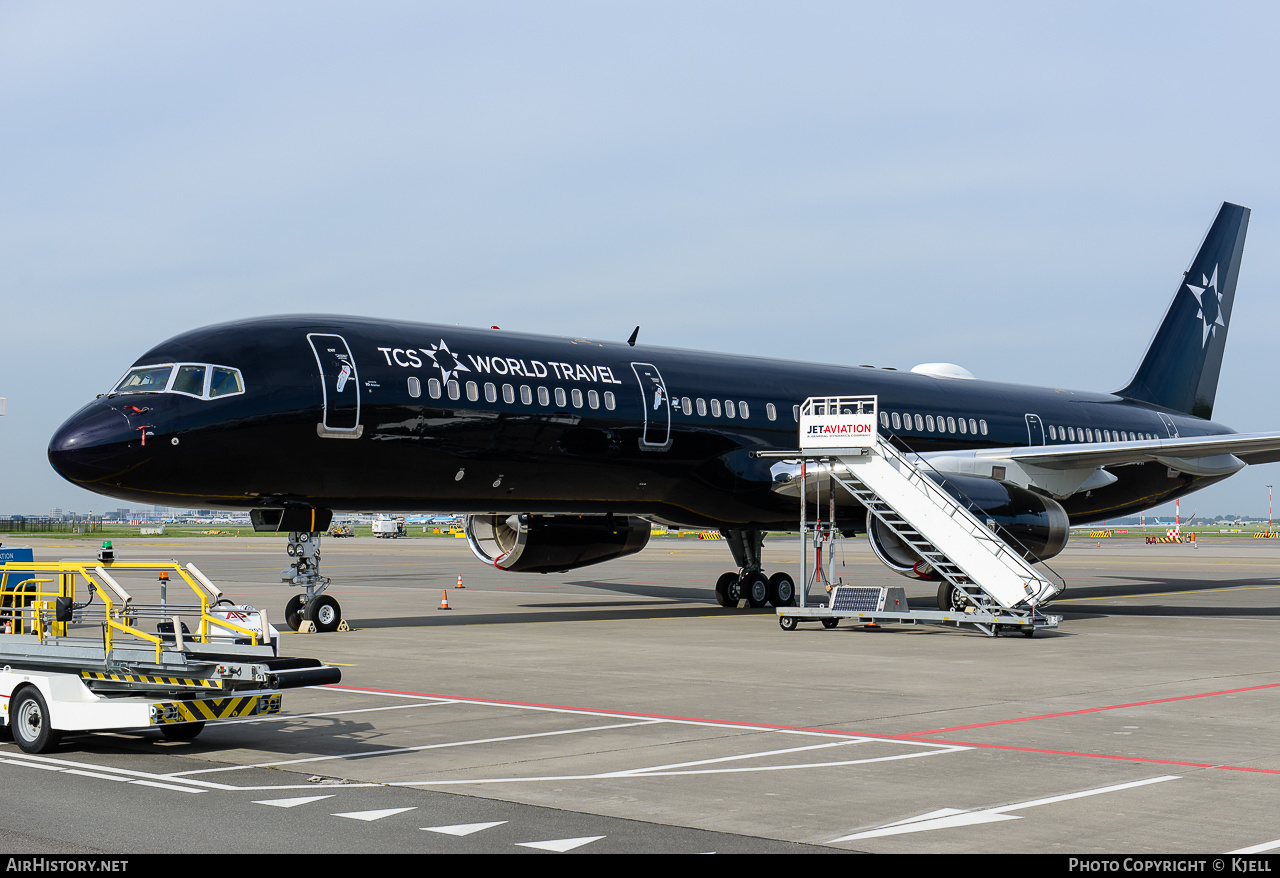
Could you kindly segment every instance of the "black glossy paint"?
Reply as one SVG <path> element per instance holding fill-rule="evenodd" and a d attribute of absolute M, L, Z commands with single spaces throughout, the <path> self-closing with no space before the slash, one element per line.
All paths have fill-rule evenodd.
<path fill-rule="evenodd" d="M 797 432 L 791 409 L 808 396 L 878 394 L 882 410 L 986 420 L 988 435 L 951 436 L 903 429 L 896 438 L 916 452 L 1027 445 L 1029 412 L 1048 424 L 1170 435 L 1164 415 L 1182 437 L 1231 432 L 1220 424 L 1112 395 L 862 368 L 838 367 L 565 338 L 332 316 L 294 316 L 228 323 L 186 333 L 150 349 L 134 365 L 209 361 L 242 369 L 245 394 L 207 401 L 174 394 L 113 394 L 92 402 L 61 427 L 50 442 L 49 460 L 64 477 L 91 490 L 136 503 L 227 508 L 305 504 L 342 511 L 556 512 L 640 514 L 694 527 L 796 527 L 797 504 L 771 490 L 770 461 L 752 458 L 751 451 L 796 448 Z M 1109 517 L 1160 503 L 1217 480 L 1176 476 L 1156 464 L 1116 467 L 1119 483 L 1063 503 L 1074 523 Z M 320 367 L 307 335 L 342 336 L 358 370 L 360 436 L 318 429 L 325 419 Z M 748 402 L 748 418 L 689 414 L 654 397 L 656 371 L 669 396 Z M 429 398 L 429 379 L 445 377 L 460 362 L 460 399 Z M 614 393 L 616 410 L 572 406 L 573 390 Z M 485 401 L 484 383 L 492 381 L 499 393 L 496 404 Z M 515 403 L 502 401 L 502 384 L 513 384 Z M 467 381 L 477 381 L 479 400 L 467 399 Z M 527 405 L 517 395 L 524 384 L 536 395 Z M 551 405 L 539 404 L 537 388 L 547 387 Z M 566 391 L 567 405 L 555 405 L 554 388 Z M 422 395 L 410 397 L 410 379 L 417 379 Z M 775 422 L 765 416 L 769 402 L 777 409 Z M 494 356 L 508 375 L 494 374 Z"/>
<path fill-rule="evenodd" d="M 1213 405 L 1250 211 L 1223 204 L 1130 384 L 1114 395 L 874 369 L 832 366 L 568 338 L 324 315 L 281 316 L 210 326 L 169 339 L 140 357 L 134 366 L 187 362 L 217 364 L 242 370 L 245 393 L 207 400 L 174 394 L 107 394 L 72 416 L 51 439 L 48 458 L 62 476 L 93 491 L 133 502 L 192 507 L 314 507 L 339 511 L 630 514 L 693 527 L 795 529 L 798 504 L 772 490 L 771 463 L 752 452 L 796 448 L 799 433 L 791 411 L 809 396 L 877 394 L 881 411 L 985 422 L 986 430 L 959 435 L 906 427 L 893 438 L 916 453 L 1056 443 L 1051 427 L 1188 437 L 1234 432 L 1207 419 Z M 1084 523 L 1147 509 L 1222 479 L 1176 473 L 1155 462 L 1108 467 L 1118 482 L 1062 501 L 1072 523 Z M 685 414 L 675 399 L 731 401 L 736 411 Z M 456 397 L 432 398 L 430 381 L 459 380 Z M 487 382 L 495 384 L 496 402 L 486 398 Z M 591 392 L 602 395 L 597 408 L 586 403 Z M 512 385 L 513 402 L 501 395 L 504 384 Z"/>

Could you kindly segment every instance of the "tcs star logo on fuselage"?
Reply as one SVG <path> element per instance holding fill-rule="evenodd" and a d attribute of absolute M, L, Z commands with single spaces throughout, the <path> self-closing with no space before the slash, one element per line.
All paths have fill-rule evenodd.
<path fill-rule="evenodd" d="M 447 384 L 457 373 L 472 371 L 467 366 L 463 365 L 455 355 L 449 350 L 445 341 L 441 340 L 438 345 L 432 343 L 431 350 L 422 349 L 424 354 L 431 359 L 440 370 L 442 375 L 442 383 Z"/>

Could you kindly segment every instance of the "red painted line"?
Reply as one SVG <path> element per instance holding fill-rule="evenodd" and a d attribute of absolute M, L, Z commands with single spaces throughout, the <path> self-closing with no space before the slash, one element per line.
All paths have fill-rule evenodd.
<path fill-rule="evenodd" d="M 949 727 L 891 736 L 892 737 L 912 737 L 1031 721 L 1072 716 L 1105 711 L 1167 703 L 1193 699 L 1248 692 L 1280 687 L 1280 683 L 1248 687 L 1138 702 L 1104 706 L 1064 712 L 1001 720 L 975 724 Z"/>
<path fill-rule="evenodd" d="M 1280 770 L 1152 758 L 963 741 L 924 739 L 925 735 L 1093 713 L 1098 712 L 1270 689 L 1280 687 L 1279 683 L 1121 704 L 910 733 L 870 734 L 830 729 L 791 726 L 612 710 L 596 710 L 572 706 L 426 693 L 352 686 L 338 684 L 319 687 L 383 694 L 404 695 L 471 703 L 552 709 L 578 713 L 602 714 L 623 717 L 693 722 L 713 726 L 740 727 L 774 731 L 796 731 L 885 740 L 913 740 L 947 746 L 958 746 L 976 749 L 990 749 L 1073 757 L 1253 773 L 1280 774 Z"/>
<path fill-rule="evenodd" d="M 1109 760 L 1197 768 L 1203 768 L 1255 773 L 1280 774 L 1280 769 L 1271 769 L 1253 768 L 1215 763 L 1205 763 L 1159 759 L 1154 758 L 1070 751 L 969 742 L 935 740 L 934 743 L 968 747 L 978 749 L 992 749 Z M 914 737 L 912 736 L 881 736 L 885 737 Z"/>
<path fill-rule="evenodd" d="M 404 695 L 470 703 L 552 709 L 578 713 L 601 714 L 621 717 L 694 722 L 714 726 L 743 727 L 774 731 L 790 731 L 811 732 L 851 737 L 882 738 L 888 740 L 900 737 L 906 738 L 911 736 L 881 735 L 871 735 L 841 730 L 801 727 L 668 715 L 604 709 L 594 709 L 563 705 L 427 693 L 333 684 L 316 687 L 384 694 Z"/>

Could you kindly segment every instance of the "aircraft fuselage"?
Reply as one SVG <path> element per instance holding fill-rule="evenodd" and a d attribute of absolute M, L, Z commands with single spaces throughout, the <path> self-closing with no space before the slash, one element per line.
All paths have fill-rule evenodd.
<path fill-rule="evenodd" d="M 859 367 L 843 367 L 570 338 L 349 317 L 302 315 L 240 321 L 191 331 L 164 342 L 140 357 L 132 368 L 171 366 L 168 381 L 107 393 L 72 416 L 50 441 L 49 458 L 59 473 L 88 489 L 132 502 L 186 507 L 245 508 L 297 504 L 342 511 L 501 513 L 547 512 L 632 514 L 692 527 L 796 529 L 798 504 L 772 490 L 771 461 L 752 457 L 754 451 L 797 448 L 796 407 L 809 396 L 876 394 L 887 424 L 882 426 L 900 445 L 918 453 L 1231 433 L 1221 424 L 1114 395 Z M 1220 479 L 1176 473 L 1152 462 L 1114 467 L 1118 482 L 1061 501 L 1074 524 L 1147 509 Z M 243 387 L 217 395 L 215 366 L 237 371 Z"/>

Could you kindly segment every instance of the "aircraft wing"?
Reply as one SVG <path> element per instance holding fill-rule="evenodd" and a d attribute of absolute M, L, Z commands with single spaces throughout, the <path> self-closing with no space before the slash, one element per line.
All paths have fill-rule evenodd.
<path fill-rule="evenodd" d="M 1199 437 L 1040 446 L 1009 447 L 977 450 L 972 455 L 977 459 L 1004 459 L 1047 469 L 1073 470 L 1146 461 L 1166 462 L 1178 469 L 1174 462 L 1185 462 L 1217 457 L 1221 455 L 1233 455 L 1245 464 L 1257 464 L 1280 461 L 1280 432 L 1234 433 Z"/>

